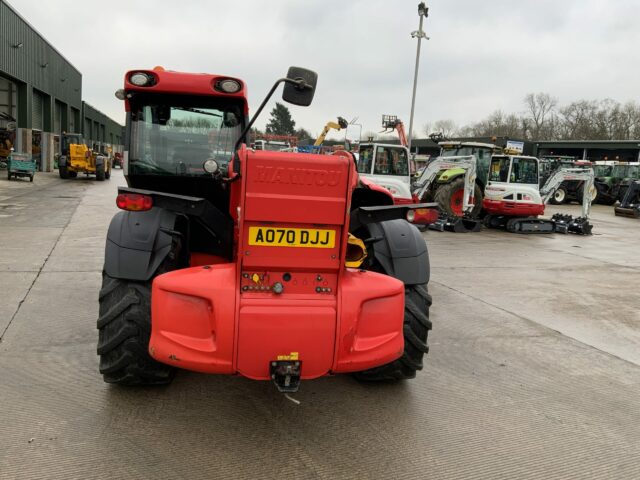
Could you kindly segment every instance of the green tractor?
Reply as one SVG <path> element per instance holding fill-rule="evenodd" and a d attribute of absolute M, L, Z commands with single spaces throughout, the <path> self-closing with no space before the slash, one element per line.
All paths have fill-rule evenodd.
<path fill-rule="evenodd" d="M 600 164 L 594 166 L 595 180 L 595 186 L 598 192 L 595 199 L 595 203 L 610 205 L 622 200 L 630 184 L 635 180 L 640 179 L 640 166 L 628 164 Z"/>
<path fill-rule="evenodd" d="M 473 142 L 447 141 L 441 141 L 437 143 L 441 148 L 440 157 L 468 156 L 473 154 L 476 158 L 476 179 L 474 193 L 474 208 L 466 215 L 471 218 L 477 218 L 482 208 L 482 201 L 492 155 L 501 152 L 501 148 L 493 144 Z M 463 216 L 465 169 L 461 168 L 452 168 L 439 173 L 435 180 L 420 200 L 437 202 L 442 211 L 450 216 L 459 217 Z"/>

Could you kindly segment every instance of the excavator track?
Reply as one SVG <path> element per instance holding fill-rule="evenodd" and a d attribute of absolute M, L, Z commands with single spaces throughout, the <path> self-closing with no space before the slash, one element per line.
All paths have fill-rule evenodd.
<path fill-rule="evenodd" d="M 508 220 L 505 226 L 506 230 L 512 233 L 529 234 L 546 234 L 555 232 L 555 222 L 551 220 L 542 219 L 534 217 L 524 217 L 522 218 L 513 218 Z"/>

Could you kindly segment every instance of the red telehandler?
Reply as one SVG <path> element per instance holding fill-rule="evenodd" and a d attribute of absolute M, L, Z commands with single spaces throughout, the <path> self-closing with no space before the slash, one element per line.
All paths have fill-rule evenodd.
<path fill-rule="evenodd" d="M 425 238 L 407 220 L 415 220 L 416 210 L 434 208 L 435 204 L 394 205 L 390 193 L 358 177 L 354 157 L 348 152 L 326 155 L 250 150 L 245 144 L 248 131 L 279 84 L 284 83 L 283 100 L 298 106 L 310 105 L 318 75 L 304 68 L 290 67 L 287 76 L 277 81 L 250 121 L 244 81 L 229 76 L 172 72 L 161 68 L 129 71 L 117 97 L 125 101 L 126 119 L 124 170 L 128 186 L 120 188 L 116 203 L 122 211 L 113 218 L 108 231 L 98 320 L 100 369 L 106 382 L 129 385 L 169 383 L 176 368 L 208 373 L 240 375 L 257 380 L 272 380 L 281 392 L 297 391 L 300 380 L 348 372 L 370 381 L 409 379 L 422 369 L 430 324 L 429 261 Z"/>

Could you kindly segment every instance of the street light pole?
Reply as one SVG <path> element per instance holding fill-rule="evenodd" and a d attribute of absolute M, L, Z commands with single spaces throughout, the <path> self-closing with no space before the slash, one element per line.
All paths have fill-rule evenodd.
<path fill-rule="evenodd" d="M 409 126 L 408 148 L 411 153 L 412 133 L 416 91 L 419 65 L 421 42 L 422 38 L 430 39 L 428 38 L 422 29 L 424 17 L 428 17 L 428 9 L 422 1 L 418 6 L 418 11 L 420 19 L 419 22 L 419 30 L 411 32 L 411 38 L 418 38 L 414 77 L 412 99 Z"/>

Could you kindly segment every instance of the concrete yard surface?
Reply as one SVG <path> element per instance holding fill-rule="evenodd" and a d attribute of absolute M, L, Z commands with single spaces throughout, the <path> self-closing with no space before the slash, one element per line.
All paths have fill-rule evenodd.
<path fill-rule="evenodd" d="M 104 384 L 98 370 L 96 319 L 106 232 L 115 210 L 116 187 L 125 183 L 120 169 L 106 182 L 97 182 L 91 178 L 60 180 L 56 174 L 37 174 L 34 183 L 0 180 L 0 425 L 0 479 L 214 479 L 274 478 L 309 479 L 640 479 L 640 290 L 639 220 L 614 217 L 613 207 L 593 206 L 594 235 L 520 235 L 488 230 L 473 234 L 425 232 L 431 259 L 432 332 L 426 366 L 415 380 L 395 384 L 365 385 L 345 375 L 304 382 L 294 398 L 302 402 L 298 406 L 277 392 L 273 384 L 240 378 L 179 372 L 171 386 L 159 388 L 126 388 Z M 579 205 L 548 208 L 578 215 Z"/>

